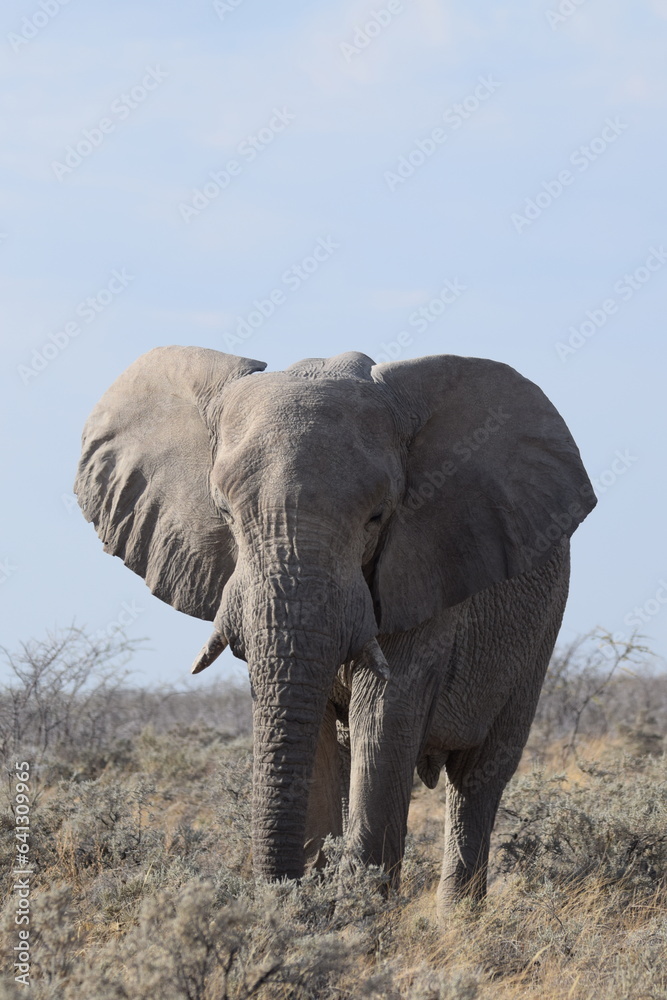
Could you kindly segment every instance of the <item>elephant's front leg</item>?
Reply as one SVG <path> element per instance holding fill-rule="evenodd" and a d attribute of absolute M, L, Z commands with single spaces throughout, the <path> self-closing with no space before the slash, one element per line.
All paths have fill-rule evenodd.
<path fill-rule="evenodd" d="M 405 841 L 414 770 L 437 691 L 437 672 L 429 670 L 418 676 L 408 676 L 408 670 L 395 669 L 397 662 L 410 663 L 410 658 L 391 656 L 391 645 L 382 646 L 391 668 L 391 679 L 386 683 L 363 668 L 354 674 L 350 707 L 351 772 L 350 779 L 349 824 L 346 839 L 346 853 L 350 860 L 384 867 L 394 887 L 398 886 Z"/>

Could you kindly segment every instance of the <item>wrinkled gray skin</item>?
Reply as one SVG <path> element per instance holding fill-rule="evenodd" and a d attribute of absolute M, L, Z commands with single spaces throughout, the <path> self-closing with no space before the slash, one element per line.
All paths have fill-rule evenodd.
<path fill-rule="evenodd" d="M 596 503 L 577 449 L 559 415 L 538 388 L 505 365 L 478 359 L 438 356 L 380 365 L 357 353 L 301 362 L 283 372 L 263 373 L 264 364 L 200 348 L 158 348 L 136 361 L 105 394 L 86 425 L 76 489 L 82 507 L 110 551 L 143 577 L 156 595 L 181 611 L 214 622 L 214 635 L 195 666 L 202 670 L 226 644 L 248 664 L 254 702 L 253 857 L 258 876 L 298 878 L 317 859 L 324 836 L 345 829 L 349 862 L 380 863 L 398 883 L 414 769 L 433 788 L 444 765 L 447 794 L 444 859 L 439 898 L 442 907 L 463 894 L 483 895 L 491 829 L 501 794 L 522 753 L 567 597 L 570 535 Z"/>

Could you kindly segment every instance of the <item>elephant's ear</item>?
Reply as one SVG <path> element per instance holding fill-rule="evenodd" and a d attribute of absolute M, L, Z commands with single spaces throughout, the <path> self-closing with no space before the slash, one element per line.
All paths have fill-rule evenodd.
<path fill-rule="evenodd" d="M 375 567 L 373 587 L 381 631 L 406 630 L 483 589 L 540 565 L 591 511 L 597 502 L 578 450 L 565 423 L 541 390 L 508 366 L 488 360 L 443 355 L 374 366 L 373 379 L 386 385 L 408 423 L 406 492 L 386 528 L 384 542 Z"/>
<path fill-rule="evenodd" d="M 235 555 L 231 533 L 215 509 L 208 480 L 212 464 L 212 436 L 216 403 L 224 386 L 232 380 L 265 369 L 264 363 L 201 348 L 174 346 L 154 349 L 134 362 L 111 386 L 94 409 L 84 428 L 82 452 L 74 488 L 86 519 L 93 522 L 107 552 L 120 557 L 129 568 L 144 578 L 153 593 L 176 609 L 199 618 L 213 620 L 218 609 L 224 584 L 233 571 Z"/>

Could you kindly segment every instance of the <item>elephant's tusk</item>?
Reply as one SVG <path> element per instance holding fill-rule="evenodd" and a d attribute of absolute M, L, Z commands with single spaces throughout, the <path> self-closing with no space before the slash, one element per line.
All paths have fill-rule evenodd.
<path fill-rule="evenodd" d="M 386 681 L 390 681 L 390 670 L 386 659 L 376 638 L 372 638 L 363 648 L 360 659 L 361 663 L 366 666 L 380 679 Z"/>
<path fill-rule="evenodd" d="M 227 641 L 223 635 L 218 631 L 214 631 L 207 642 L 202 648 L 191 669 L 191 674 L 197 674 L 213 663 L 228 645 Z"/>

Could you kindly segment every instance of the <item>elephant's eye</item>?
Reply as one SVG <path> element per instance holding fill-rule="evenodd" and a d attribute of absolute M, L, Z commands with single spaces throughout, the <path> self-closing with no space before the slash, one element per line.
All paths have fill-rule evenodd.
<path fill-rule="evenodd" d="M 379 523 L 382 519 L 383 513 L 384 511 L 384 507 L 380 507 L 375 511 L 373 513 L 369 519 L 368 524 Z"/>
<path fill-rule="evenodd" d="M 233 517 L 226 501 L 219 490 L 215 487 L 213 493 L 213 494 L 217 510 L 223 520 L 230 524 L 233 520 Z"/>

